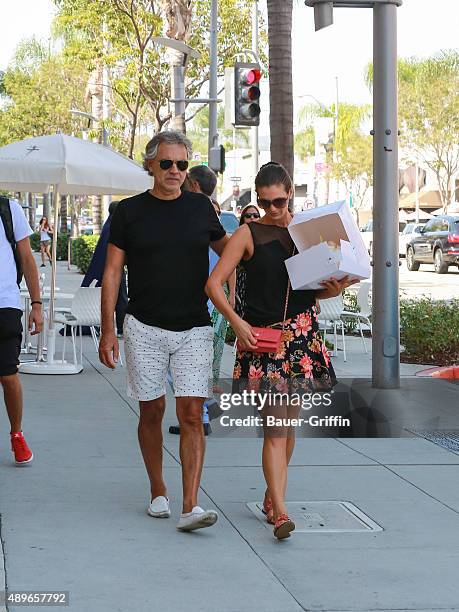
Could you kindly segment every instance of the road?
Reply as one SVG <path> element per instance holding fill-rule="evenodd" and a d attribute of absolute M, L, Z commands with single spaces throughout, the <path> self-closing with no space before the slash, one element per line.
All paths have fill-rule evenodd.
<path fill-rule="evenodd" d="M 418 272 L 411 272 L 407 270 L 405 259 L 401 259 L 402 263 L 400 267 L 400 290 L 408 297 L 414 297 L 424 295 L 429 295 L 435 299 L 450 299 L 454 298 L 459 299 L 459 270 L 455 267 L 451 266 L 448 273 L 443 275 L 434 273 L 434 265 L 422 264 Z"/>

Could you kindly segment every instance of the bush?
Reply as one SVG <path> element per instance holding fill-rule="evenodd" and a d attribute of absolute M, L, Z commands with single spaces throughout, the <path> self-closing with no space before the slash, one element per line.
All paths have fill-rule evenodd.
<path fill-rule="evenodd" d="M 69 238 L 68 234 L 59 234 L 57 241 L 57 260 L 67 261 L 68 257 L 68 244 Z"/>
<path fill-rule="evenodd" d="M 87 236 L 81 236 L 73 240 L 72 241 L 72 262 L 78 267 L 81 272 L 85 274 L 87 271 L 90 263 L 99 238 L 99 235 L 91 235 Z"/>
<path fill-rule="evenodd" d="M 401 359 L 406 362 L 441 365 L 452 365 L 459 362 L 459 300 L 443 301 L 436 301 L 427 297 L 420 299 L 407 299 L 401 301 L 400 308 L 401 343 L 405 349 Z"/>
<path fill-rule="evenodd" d="M 71 263 L 75 265 L 77 265 L 79 248 L 81 244 L 81 238 L 75 238 L 71 240 Z"/>

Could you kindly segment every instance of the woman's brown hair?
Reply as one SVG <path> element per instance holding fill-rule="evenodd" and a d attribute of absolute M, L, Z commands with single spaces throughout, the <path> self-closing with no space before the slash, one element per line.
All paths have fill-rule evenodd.
<path fill-rule="evenodd" d="M 291 178 L 284 166 L 276 162 L 271 161 L 261 167 L 255 179 L 255 188 L 258 193 L 259 188 L 268 187 L 275 185 L 283 185 L 287 194 L 293 189 L 293 183 Z"/>

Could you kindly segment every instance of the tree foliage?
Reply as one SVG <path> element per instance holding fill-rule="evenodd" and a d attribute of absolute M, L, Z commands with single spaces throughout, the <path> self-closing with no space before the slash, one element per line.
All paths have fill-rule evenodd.
<path fill-rule="evenodd" d="M 208 147 L 209 112 L 207 107 L 194 118 L 191 126 L 187 133 L 188 137 L 192 140 L 193 146 L 193 151 L 200 154 L 202 158 L 207 158 Z M 227 151 L 233 148 L 233 130 L 229 129 L 225 129 L 225 117 L 224 108 L 220 106 L 217 116 L 217 127 L 220 137 L 220 143 L 224 146 Z M 244 129 L 237 129 L 235 143 L 237 148 L 247 148 L 250 146 L 249 139 L 249 131 Z"/>
<path fill-rule="evenodd" d="M 357 222 L 358 220 L 358 211 L 366 201 L 366 197 L 370 188 L 373 184 L 373 142 L 371 137 L 356 130 L 350 134 L 347 140 L 345 152 L 339 154 L 332 173 L 335 178 L 346 185 L 346 189 L 352 196 L 353 206 L 357 214 Z"/>
<path fill-rule="evenodd" d="M 306 161 L 310 157 L 314 156 L 315 148 L 315 139 L 314 128 L 309 125 L 296 133 L 294 137 L 294 148 L 295 152 L 301 160 Z"/>
<path fill-rule="evenodd" d="M 153 44 L 153 37 L 166 35 L 171 29 L 170 22 L 165 18 L 170 17 L 169 3 L 157 0 L 53 0 L 58 8 L 54 31 L 65 39 L 65 52 L 68 56 L 82 58 L 93 70 L 100 61 L 109 67 L 111 100 L 115 120 L 124 121 L 128 126 L 130 144 L 128 153 L 133 154 L 135 133 L 140 123 L 153 125 L 156 132 L 168 124 L 172 116 L 170 81 L 170 58 L 165 47 Z M 231 64 L 236 54 L 251 46 L 251 0 L 220 0 L 219 5 L 219 75 L 223 75 L 225 65 Z M 193 11 L 190 31 L 185 37 L 187 43 L 201 53 L 200 59 L 189 58 L 186 71 L 186 86 L 185 97 L 198 97 L 209 78 L 209 37 L 211 0 L 202 0 L 198 2 L 188 3 Z M 187 109 L 187 120 L 191 119 L 199 109 L 194 106 Z"/>
<path fill-rule="evenodd" d="M 20 44 L 10 65 L 4 74 L 2 95 L 4 103 L 0 112 L 0 145 L 29 137 L 60 132 L 71 133 L 79 128 L 79 122 L 70 114 L 70 109 L 77 107 L 84 111 L 85 107 L 83 93 L 88 71 L 81 62 L 69 61 L 61 55 L 52 55 L 45 46 L 35 39 L 31 39 Z"/>
<path fill-rule="evenodd" d="M 373 181 L 373 167 L 372 140 L 370 136 L 363 133 L 363 125 L 370 115 L 370 107 L 366 105 L 357 105 L 345 103 L 340 103 L 338 110 L 338 125 L 333 141 L 327 149 L 327 161 L 331 169 L 327 176 L 327 181 L 333 178 L 345 185 L 348 192 L 352 194 L 354 207 L 357 211 L 362 205 Z M 305 159 L 315 154 L 315 144 L 314 123 L 317 118 L 335 118 L 335 105 L 327 106 L 319 104 L 308 104 L 300 110 L 299 118 L 302 128 L 295 138 L 295 147 L 298 154 Z"/>
<path fill-rule="evenodd" d="M 400 59 L 398 63 L 399 99 L 399 112 L 401 135 L 401 143 L 413 157 L 421 161 L 434 172 L 437 178 L 442 202 L 445 208 L 451 201 L 455 190 L 451 180 L 459 171 L 459 51 L 445 51 L 433 57 L 425 59 L 414 58 Z M 371 88 L 373 81 L 373 69 L 371 65 L 367 69 L 366 80 Z"/>

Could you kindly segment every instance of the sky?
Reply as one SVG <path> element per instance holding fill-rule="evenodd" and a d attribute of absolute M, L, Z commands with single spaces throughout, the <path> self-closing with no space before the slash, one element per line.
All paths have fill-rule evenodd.
<path fill-rule="evenodd" d="M 297 108 L 311 101 L 305 94 L 312 95 L 326 105 L 334 102 L 336 77 L 338 78 L 340 100 L 355 103 L 371 102 L 371 95 L 364 83 L 363 76 L 365 67 L 372 58 L 372 9 L 335 9 L 335 25 L 315 33 L 314 28 L 313 9 L 305 6 L 302 0 L 294 0 L 293 30 L 292 34 L 294 89 Z M 443 49 L 458 48 L 459 0 L 404 0 L 403 6 L 398 9 L 398 46 L 399 56 L 429 56 Z M 48 39 L 55 5 L 49 0 L 0 0 L 0 21 L 3 25 L 0 46 L 0 71 L 5 69 L 21 39 L 33 36 Z M 262 10 L 266 2 L 260 0 Z"/>
<path fill-rule="evenodd" d="M 295 2 L 294 14 L 293 49 L 294 92 L 297 96 L 301 94 L 312 94 L 327 105 L 335 100 L 335 77 L 338 76 L 339 90 L 339 98 L 346 102 L 359 103 L 371 102 L 371 95 L 366 86 L 363 77 L 366 65 L 372 60 L 373 50 L 373 20 L 372 9 L 334 9 L 334 25 L 317 32 L 314 31 L 313 9 L 305 6 L 302 1 Z M 397 10 L 398 18 L 398 57 L 420 56 L 427 57 L 445 49 L 457 48 L 459 44 L 458 28 L 459 22 L 459 0 L 404 0 L 402 6 Z"/>

